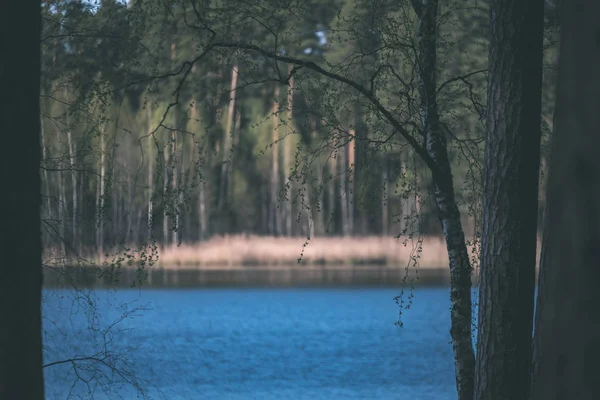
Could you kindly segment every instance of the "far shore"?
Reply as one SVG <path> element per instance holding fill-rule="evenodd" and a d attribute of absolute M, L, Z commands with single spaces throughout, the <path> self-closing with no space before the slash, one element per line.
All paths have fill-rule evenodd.
<path fill-rule="evenodd" d="M 395 268 L 415 267 L 415 260 L 419 268 L 428 269 L 448 268 L 448 257 L 445 243 L 442 237 L 430 236 L 409 239 L 377 236 L 361 237 L 321 237 L 311 238 L 308 242 L 305 237 L 273 237 L 240 235 L 234 236 L 215 237 L 202 243 L 175 245 L 159 248 L 158 259 L 153 268 L 169 269 L 234 270 L 254 267 L 264 269 L 288 267 L 326 267 L 330 269 L 346 268 L 350 266 L 383 266 Z M 105 260 L 90 260 L 90 265 L 105 265 L 113 263 L 118 256 L 118 250 L 113 250 Z M 139 262 L 139 258 L 133 257 L 129 263 L 132 267 Z M 468 248 L 471 259 L 475 256 L 472 248 Z M 540 241 L 538 240 L 538 259 L 540 250 Z"/>

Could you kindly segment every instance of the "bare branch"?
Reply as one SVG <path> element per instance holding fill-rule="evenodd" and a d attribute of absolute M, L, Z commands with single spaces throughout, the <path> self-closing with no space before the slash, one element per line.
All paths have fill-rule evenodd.
<path fill-rule="evenodd" d="M 452 78 L 446 81 L 442 84 L 441 84 L 437 90 L 438 95 L 444 87 L 451 83 L 459 80 L 463 81 L 468 78 L 474 75 L 481 73 L 485 73 L 489 70 L 487 68 L 485 69 L 478 70 L 467 74 L 455 77 Z"/>

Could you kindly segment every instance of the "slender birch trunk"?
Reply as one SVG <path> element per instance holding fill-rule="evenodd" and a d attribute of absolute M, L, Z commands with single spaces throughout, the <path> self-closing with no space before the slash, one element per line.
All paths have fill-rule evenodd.
<path fill-rule="evenodd" d="M 454 192 L 454 185 L 451 168 L 448 156 L 446 140 L 441 128 L 437 106 L 437 90 L 436 77 L 437 55 L 438 0 L 429 0 L 425 2 L 413 0 L 412 3 L 419 20 L 417 35 L 417 48 L 418 54 L 417 75 L 421 115 L 427 155 L 426 161 L 432 172 L 434 196 L 438 214 L 444 234 L 449 260 L 451 288 L 450 292 L 451 306 L 451 327 L 450 331 L 453 347 L 458 400 L 472 400 L 474 395 L 475 358 L 472 340 L 472 323 L 471 278 L 472 270 L 465 241 L 465 237 Z"/>

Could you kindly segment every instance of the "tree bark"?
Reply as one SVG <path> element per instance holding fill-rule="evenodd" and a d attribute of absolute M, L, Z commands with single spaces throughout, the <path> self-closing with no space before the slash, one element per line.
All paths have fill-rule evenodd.
<path fill-rule="evenodd" d="M 333 150 L 329 156 L 328 160 L 329 172 L 329 178 L 327 179 L 328 193 L 328 216 L 326 225 L 326 229 L 330 234 L 332 230 L 334 234 L 336 228 L 335 223 L 336 209 L 335 198 L 335 187 L 337 166 L 338 158 L 336 154 L 338 144 L 338 140 L 334 138 L 333 145 Z"/>
<path fill-rule="evenodd" d="M 596 1 L 575 0 L 561 3 L 561 36 L 556 109 L 550 160 L 537 307 L 535 325 L 532 400 L 585 399 L 596 399 L 600 390 L 600 382 L 595 366 L 600 355 L 600 292 L 597 287 L 600 280 L 600 173 L 600 159 L 597 152 L 600 147 L 600 46 L 598 26 L 600 3 Z"/>
<path fill-rule="evenodd" d="M 67 123 L 67 135 L 69 151 L 70 173 L 71 177 L 72 191 L 72 244 L 75 248 L 75 241 L 78 240 L 77 229 L 78 202 L 77 195 L 77 182 L 75 168 L 75 162 L 74 147 L 72 138 L 72 134 L 70 126 L 69 110 L 67 109 L 66 119 Z M 65 95 L 67 94 L 65 88 Z"/>
<path fill-rule="evenodd" d="M 174 225 L 172 235 L 172 244 L 179 245 L 179 230 L 180 212 L 178 188 L 179 179 L 176 154 L 177 148 L 177 134 L 174 129 L 171 133 L 171 150 L 170 158 L 171 166 L 170 171 L 171 175 L 172 195 L 171 199 L 174 203 L 174 222 L 173 220 Z M 178 126 L 177 113 L 175 112 L 175 127 L 177 130 Z"/>
<path fill-rule="evenodd" d="M 274 98 L 272 120 L 273 125 L 272 158 L 271 189 L 271 206 L 272 214 L 270 219 L 271 223 L 270 229 L 272 234 L 276 236 L 281 233 L 280 223 L 281 223 L 280 215 L 278 205 L 277 193 L 279 189 L 279 144 L 278 142 L 279 138 L 278 131 L 279 119 L 278 115 L 279 109 L 279 86 L 275 84 L 274 94 Z"/>
<path fill-rule="evenodd" d="M 164 247 L 168 246 L 169 242 L 169 238 L 168 219 L 169 215 L 168 210 L 168 202 L 170 201 L 169 188 L 170 179 L 169 166 L 170 159 L 169 155 L 170 151 L 170 146 L 168 142 L 164 149 L 164 166 L 163 189 L 163 202 L 162 206 L 163 210 L 163 245 Z"/>
<path fill-rule="evenodd" d="M 104 203 L 105 195 L 104 191 L 105 187 L 105 139 L 104 124 L 100 128 L 100 173 L 98 185 L 99 184 L 96 208 L 96 224 L 97 234 L 96 241 L 98 254 L 101 260 L 104 255 L 103 242 L 103 234 L 104 228 L 103 224 L 104 218 Z"/>
<path fill-rule="evenodd" d="M 316 207 L 313 208 L 314 233 L 318 235 L 323 235 L 325 230 L 324 225 L 324 199 L 323 194 L 325 189 L 324 187 L 323 166 L 317 162 L 317 190 L 315 195 Z M 317 138 L 318 133 L 317 130 L 317 124 L 316 117 L 311 115 L 309 118 L 310 129 L 312 138 Z"/>
<path fill-rule="evenodd" d="M 491 21 L 487 113 L 487 135 L 485 148 L 484 185 L 476 373 L 476 399 L 528 400 L 530 387 L 531 347 L 536 254 L 538 194 L 541 130 L 542 46 L 544 16 L 544 0 L 492 0 L 490 10 Z"/>
<path fill-rule="evenodd" d="M 341 223 L 341 228 L 343 237 L 348 235 L 348 219 L 347 186 L 346 186 L 348 178 L 347 177 L 347 152 L 348 144 L 344 143 L 338 150 L 338 154 L 339 158 L 338 162 L 339 174 L 340 205 Z"/>
<path fill-rule="evenodd" d="M 224 206 L 228 201 L 229 192 L 228 189 L 229 184 L 228 171 L 228 167 L 230 159 L 232 146 L 232 140 L 234 133 L 234 115 L 236 96 L 236 91 L 238 72 L 238 65 L 234 64 L 232 68 L 231 86 L 229 94 L 229 102 L 227 118 L 227 129 L 224 135 L 223 141 L 221 173 L 219 197 L 219 204 L 218 208 L 221 212 Z"/>
<path fill-rule="evenodd" d="M 354 233 L 354 183 L 356 174 L 355 171 L 355 153 L 356 141 L 354 138 L 348 145 L 348 168 L 349 168 L 347 189 L 346 193 L 347 207 L 347 227 L 348 229 L 347 234 L 353 237 Z M 352 137 L 355 137 L 355 130 L 351 128 L 350 133 Z"/>
<path fill-rule="evenodd" d="M 148 239 L 150 242 L 153 238 L 153 211 L 154 189 L 153 166 L 153 158 L 152 153 L 153 139 L 150 135 L 147 139 L 148 141 L 147 155 L 148 161 L 148 203 L 147 226 L 147 233 Z M 147 125 L 148 135 L 152 130 L 152 117 L 151 105 L 147 104 Z"/>
<path fill-rule="evenodd" d="M 381 231 L 383 235 L 388 235 L 389 231 L 388 222 L 389 224 L 388 205 L 388 195 L 389 197 L 388 188 L 388 162 L 387 155 L 383 155 L 381 163 Z"/>
<path fill-rule="evenodd" d="M 292 75 L 289 81 L 289 85 L 287 93 L 287 117 L 288 123 L 287 136 L 283 144 L 283 181 L 286 188 L 285 195 L 285 200 L 283 206 L 283 211 L 285 231 L 286 236 L 292 236 L 292 209 L 293 183 L 290 179 L 291 159 L 291 137 L 293 133 L 293 100 L 294 80 Z M 289 65 L 289 72 L 291 73 L 293 65 Z"/>
<path fill-rule="evenodd" d="M 437 22 L 438 0 L 423 1 L 419 0 L 411 0 L 419 21 L 417 34 L 418 56 L 417 73 L 421 115 L 427 154 L 430 159 L 433 181 L 433 190 L 438 214 L 444 234 L 449 259 L 451 290 L 451 334 L 454 356 L 456 384 L 459 400 L 473 400 L 475 356 L 472 343 L 471 316 L 472 309 L 471 294 L 471 276 L 472 272 L 459 212 L 455 197 L 452 174 L 447 151 L 447 143 L 441 128 L 437 106 L 436 66 L 437 62 Z"/>
<path fill-rule="evenodd" d="M 3 215 L 0 225 L 0 253 L 3 257 L 0 267 L 2 275 L 0 281 L 0 400 L 26 399 L 31 400 L 44 400 L 44 387 L 42 369 L 41 302 L 42 271 L 41 262 L 42 252 L 40 211 L 41 199 L 40 160 L 40 66 L 41 8 L 39 2 L 14 0 L 0 2 L 0 105 L 0 131 L 4 139 L 0 150 L 0 169 L 2 176 L 3 190 L 0 199 L 0 209 Z"/>
<path fill-rule="evenodd" d="M 43 169 L 44 177 L 43 181 L 44 185 L 44 194 L 46 202 L 46 207 L 45 216 L 51 217 L 52 214 L 50 198 L 50 184 L 48 178 L 48 173 L 46 168 Z M 45 161 L 47 158 L 47 150 L 45 137 L 44 133 L 44 129 L 43 116 L 40 115 L 40 130 L 41 138 L 42 158 L 41 163 L 45 168 Z"/>

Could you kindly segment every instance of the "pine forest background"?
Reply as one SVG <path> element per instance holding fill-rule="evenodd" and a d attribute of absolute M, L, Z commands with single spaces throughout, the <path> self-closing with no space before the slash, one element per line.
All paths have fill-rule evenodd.
<path fill-rule="evenodd" d="M 431 177 L 426 167 L 371 100 L 404 122 L 404 127 L 418 138 L 420 126 L 416 41 L 417 20 L 408 0 L 237 0 L 205 1 L 137 0 L 126 3 L 105 0 L 96 2 L 44 1 L 43 11 L 41 120 L 42 124 L 43 228 L 47 262 L 87 258 L 125 250 L 145 254 L 183 243 L 193 244 L 224 235 L 291 236 L 309 238 L 324 236 L 385 236 L 442 235 L 431 194 Z M 485 121 L 488 15 L 487 1 L 441 1 L 437 63 L 438 103 L 457 189 L 457 197 L 468 235 L 477 240 Z M 545 145 L 552 127 L 557 33 L 550 20 L 546 31 L 542 122 Z M 266 54 L 302 59 L 305 65 L 293 69 Z M 545 181 L 547 149 L 542 147 L 542 187 Z M 357 84 L 353 86 L 326 76 L 330 73 Z"/>

